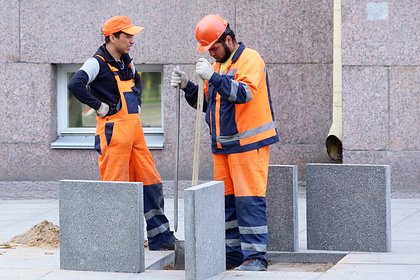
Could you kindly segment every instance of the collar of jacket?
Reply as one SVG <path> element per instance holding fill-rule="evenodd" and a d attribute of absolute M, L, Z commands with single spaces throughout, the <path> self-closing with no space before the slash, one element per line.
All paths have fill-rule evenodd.
<path fill-rule="evenodd" d="M 106 62 L 110 63 L 113 66 L 118 67 L 118 63 L 116 61 L 112 56 L 107 50 L 105 46 L 107 45 L 105 44 L 103 44 L 97 51 L 96 53 L 104 58 Z M 128 54 L 123 54 L 121 57 L 121 58 L 127 66 L 131 63 L 132 59 Z"/>
<path fill-rule="evenodd" d="M 245 49 L 247 47 L 241 42 L 239 42 L 239 46 L 234 55 L 232 58 L 232 63 L 235 63 L 236 61 Z"/>

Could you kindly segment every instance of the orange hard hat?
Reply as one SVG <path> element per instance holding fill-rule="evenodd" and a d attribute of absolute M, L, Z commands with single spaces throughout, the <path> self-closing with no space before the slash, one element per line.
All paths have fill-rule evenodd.
<path fill-rule="evenodd" d="M 196 26 L 195 31 L 195 35 L 198 42 L 197 45 L 197 51 L 202 52 L 208 51 L 217 40 L 218 40 L 225 30 L 228 24 L 227 20 L 218 15 L 214 14 L 210 14 L 201 19 Z"/>

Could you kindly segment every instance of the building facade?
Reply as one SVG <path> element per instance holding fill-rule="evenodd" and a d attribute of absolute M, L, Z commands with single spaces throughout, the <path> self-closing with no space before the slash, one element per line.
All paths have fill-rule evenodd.
<path fill-rule="evenodd" d="M 130 16 L 134 23 L 146 27 L 136 38 L 131 54 L 151 93 L 144 101 L 141 117 L 145 125 L 145 135 L 163 179 L 173 179 L 175 151 L 175 91 L 169 85 L 171 70 L 177 66 L 186 71 L 191 80 L 197 81 L 194 72 L 196 59 L 209 55 L 197 53 L 194 29 L 200 18 L 209 13 L 217 13 L 228 19 L 239 40 L 260 53 L 266 62 L 269 73 L 272 98 L 281 141 L 271 147 L 270 164 L 295 164 L 299 166 L 299 177 L 303 182 L 306 162 L 332 162 L 326 152 L 325 141 L 332 121 L 333 81 L 333 0 L 312 1 L 308 0 L 288 1 L 264 0 L 205 1 L 201 0 L 169 1 L 68 1 L 0 0 L 0 33 L 4 39 L 0 41 L 0 92 L 4 102 L 0 115 L 3 124 L 0 129 L 0 180 L 25 180 L 98 179 L 97 154 L 93 149 L 92 112 L 73 101 L 66 88 L 67 79 L 103 42 L 100 29 L 106 18 L 121 14 Z M 420 8 L 420 4 L 413 1 L 342 1 L 343 107 L 343 163 L 391 164 L 394 189 L 420 189 L 419 93 L 420 89 L 419 36 L 420 23 L 416 13 Z M 195 110 L 181 101 L 180 166 L 180 179 L 191 179 L 195 123 Z M 204 121 L 201 125 L 200 179 L 207 180 L 213 177 L 209 131 Z"/>

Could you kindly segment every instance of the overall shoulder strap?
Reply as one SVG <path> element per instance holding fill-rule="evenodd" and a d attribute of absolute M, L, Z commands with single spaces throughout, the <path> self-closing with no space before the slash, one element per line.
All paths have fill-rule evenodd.
<path fill-rule="evenodd" d="M 111 65 L 106 61 L 104 57 L 98 54 L 95 54 L 94 57 L 96 57 L 103 61 L 105 63 L 106 63 L 109 68 L 113 73 L 114 71 L 114 75 L 117 75 L 118 71 L 119 70 L 115 67 Z"/>

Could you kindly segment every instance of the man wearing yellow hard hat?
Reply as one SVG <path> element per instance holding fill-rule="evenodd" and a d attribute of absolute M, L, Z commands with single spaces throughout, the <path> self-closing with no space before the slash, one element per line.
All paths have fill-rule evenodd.
<path fill-rule="evenodd" d="M 174 249 L 175 237 L 170 229 L 168 220 L 164 214 L 164 203 L 161 178 L 155 166 L 154 160 L 146 144 L 140 119 L 138 114 L 141 103 L 141 82 L 140 77 L 129 54 L 134 42 L 134 36 L 144 29 L 143 27 L 135 26 L 128 16 L 113 16 L 102 25 L 102 32 L 105 38 L 105 43 L 96 52 L 93 57 L 89 58 L 70 80 L 68 86 L 69 91 L 81 102 L 97 111 L 97 120 L 95 140 L 95 148 L 99 154 L 98 160 L 101 179 L 107 181 L 120 181 L 143 182 L 144 206 L 144 214 L 146 219 L 149 250 L 161 250 Z"/>
<path fill-rule="evenodd" d="M 195 29 L 198 52 L 207 52 L 216 60 L 212 65 L 204 58 L 200 58 L 196 64 L 196 72 L 205 82 L 204 110 L 206 114 L 206 120 L 210 128 L 214 161 L 214 180 L 224 181 L 225 191 L 226 266 L 241 271 L 266 271 L 268 264 L 266 253 L 268 234 L 266 215 L 266 191 L 269 157 L 269 146 L 279 141 L 271 99 L 267 72 L 264 61 L 257 52 L 236 41 L 235 35 L 226 19 L 214 14 L 206 16 L 199 21 Z M 187 101 L 192 107 L 196 107 L 198 90 L 198 86 L 189 80 L 182 70 L 174 70 L 172 74 L 171 85 L 183 89 Z"/>

